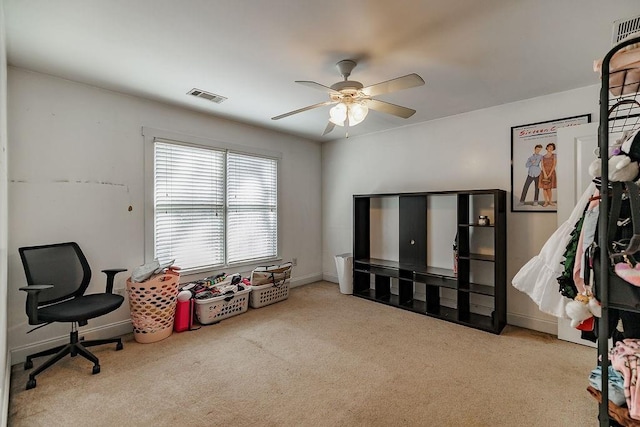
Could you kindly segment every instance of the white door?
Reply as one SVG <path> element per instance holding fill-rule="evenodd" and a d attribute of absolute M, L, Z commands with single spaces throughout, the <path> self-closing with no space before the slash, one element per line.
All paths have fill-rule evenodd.
<path fill-rule="evenodd" d="M 576 204 L 579 197 L 584 193 L 592 178 L 588 172 L 588 167 L 596 158 L 598 123 L 589 123 L 582 125 L 561 128 L 557 129 L 557 151 L 558 158 L 557 179 L 558 183 L 557 192 L 558 199 L 557 208 L 557 221 L 558 227 L 568 219 Z M 593 347 L 597 344 L 580 338 L 580 331 L 570 326 L 569 319 L 558 319 L 558 338 L 564 340 Z"/>

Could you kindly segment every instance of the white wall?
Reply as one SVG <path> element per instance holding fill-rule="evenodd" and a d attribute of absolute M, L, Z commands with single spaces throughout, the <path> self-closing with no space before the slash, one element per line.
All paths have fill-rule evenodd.
<path fill-rule="evenodd" d="M 509 104 L 366 136 L 344 139 L 324 144 L 322 148 L 323 272 L 326 280 L 336 280 L 334 254 L 352 252 L 352 194 L 393 192 L 498 188 L 511 192 L 510 176 L 511 170 L 510 128 L 514 126 L 590 113 L 594 122 L 598 119 L 598 86 L 594 86 Z M 556 227 L 556 214 L 546 213 L 508 213 L 508 245 L 507 274 L 508 282 L 529 259 L 536 255 Z M 508 323 L 556 334 L 556 318 L 540 312 L 528 296 L 508 285 Z"/>
<path fill-rule="evenodd" d="M 7 418 L 10 372 L 8 368 L 7 347 L 7 269 L 8 220 L 7 197 L 8 191 L 7 176 L 7 78 L 6 45 L 4 26 L 4 15 L 3 2 L 0 1 L 0 412 L 0 425 L 6 425 Z"/>
<path fill-rule="evenodd" d="M 116 277 L 116 288 L 122 288 L 132 268 L 142 264 L 144 259 L 143 139 L 140 128 L 147 126 L 237 144 L 281 152 L 281 234 L 283 259 L 297 258 L 298 264 L 293 273 L 292 284 L 306 283 L 321 279 L 321 148 L 318 143 L 146 100 L 15 68 L 8 68 L 9 165 L 9 216 L 8 269 L 10 288 L 8 292 L 8 344 L 14 356 L 13 364 L 27 351 L 53 337 L 58 341 L 68 339 L 68 325 L 51 325 L 26 336 L 29 327 L 24 310 L 25 294 L 17 290 L 25 281 L 18 253 L 18 247 L 65 241 L 77 241 L 87 256 L 94 273 L 89 291 L 104 289 L 104 277 L 100 269 L 122 267 L 130 270 Z M 123 306 L 114 313 L 91 321 L 88 328 L 100 329 L 106 326 L 126 324 L 129 318 L 128 307 Z M 212 108 L 225 108 L 223 104 Z"/>

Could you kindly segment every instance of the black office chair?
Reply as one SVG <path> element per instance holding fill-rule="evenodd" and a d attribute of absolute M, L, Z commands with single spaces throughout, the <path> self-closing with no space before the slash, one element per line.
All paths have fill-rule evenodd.
<path fill-rule="evenodd" d="M 111 343 L 116 343 L 116 350 L 121 350 L 123 346 L 120 338 L 93 340 L 78 339 L 77 327 L 87 325 L 88 320 L 116 310 L 124 301 L 124 297 L 112 293 L 115 274 L 127 270 L 123 269 L 102 270 L 107 276 L 106 293 L 84 295 L 91 278 L 91 270 L 85 256 L 76 242 L 18 248 L 29 286 L 18 288 L 27 292 L 26 311 L 31 325 L 41 325 L 29 332 L 53 322 L 71 322 L 70 343 L 27 356 L 24 366 L 25 370 L 33 368 L 32 359 L 43 356 L 54 355 L 30 374 L 26 389 L 36 388 L 36 376 L 69 354 L 72 358 L 79 354 L 94 363 L 92 374 L 100 373 L 99 359 L 87 349 L 87 347 Z"/>

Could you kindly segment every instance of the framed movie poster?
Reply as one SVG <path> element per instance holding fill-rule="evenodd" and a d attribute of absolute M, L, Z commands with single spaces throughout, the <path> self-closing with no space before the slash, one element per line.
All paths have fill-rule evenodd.
<path fill-rule="evenodd" d="M 578 116 L 536 123 L 511 127 L 511 212 L 557 212 L 557 168 L 562 166 L 562 161 L 557 159 L 556 151 L 557 143 L 557 128 L 584 124 L 591 122 L 591 113 Z"/>

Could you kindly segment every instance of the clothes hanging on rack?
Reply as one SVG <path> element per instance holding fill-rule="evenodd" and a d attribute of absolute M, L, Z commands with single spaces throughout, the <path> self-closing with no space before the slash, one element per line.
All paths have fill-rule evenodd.
<path fill-rule="evenodd" d="M 538 306 L 541 311 L 559 318 L 568 318 L 565 312 L 566 304 L 572 300 L 563 296 L 558 291 L 558 283 L 557 278 L 563 271 L 564 254 L 576 224 L 583 215 L 591 197 L 596 189 L 595 184 L 591 183 L 577 202 L 570 216 L 551 236 L 543 246 L 539 254 L 527 262 L 512 279 L 512 285 L 517 289 L 527 294 Z"/>
<path fill-rule="evenodd" d="M 574 299 L 585 290 L 583 289 L 578 289 L 574 280 L 574 268 L 576 263 L 579 259 L 578 249 L 580 242 L 582 227 L 584 218 L 584 214 L 576 224 L 571 234 L 571 238 L 568 243 L 563 255 L 564 259 L 562 263 L 564 266 L 562 274 L 557 279 L 559 286 L 559 290 L 562 295 L 570 299 Z"/>
<path fill-rule="evenodd" d="M 602 317 L 597 329 L 599 358 L 602 368 L 602 383 L 608 380 L 609 364 L 624 374 L 625 384 L 628 388 L 628 402 L 630 415 L 640 419 L 640 393 L 636 388 L 635 380 L 638 372 L 634 369 L 640 356 L 640 340 L 629 340 L 629 338 L 640 338 L 640 306 L 633 300 L 637 294 L 630 284 L 622 283 L 611 269 L 611 254 L 620 252 L 611 244 L 622 238 L 625 231 L 620 219 L 625 218 L 625 214 L 618 214 L 622 197 L 617 191 L 616 182 L 628 182 L 637 180 L 640 159 L 628 145 L 634 142 L 626 137 L 640 128 L 640 48 L 640 33 L 634 33 L 618 43 L 609 50 L 601 61 L 595 61 L 594 70 L 600 72 L 599 123 L 598 142 L 600 159 L 589 168 L 603 172 L 607 168 L 609 173 L 600 173 L 603 191 L 607 194 L 610 182 L 614 183 L 611 200 L 603 197 L 600 209 L 600 224 L 607 229 L 601 229 L 598 236 L 599 253 L 593 257 L 593 265 L 601 270 L 594 275 L 596 293 L 602 300 Z M 609 387 L 603 387 L 599 402 L 599 427 L 610 426 L 612 419 L 623 425 L 638 425 L 638 421 L 617 418 L 611 410 L 612 403 L 608 398 Z M 615 350 L 609 350 L 609 337 L 616 334 L 615 323 L 618 317 L 622 320 L 624 339 L 617 342 Z M 637 249 L 629 243 L 623 255 L 633 255 Z M 622 135 L 611 151 L 610 141 L 618 135 Z"/>
<path fill-rule="evenodd" d="M 594 242 L 598 218 L 599 206 L 599 192 L 597 189 L 591 198 L 588 206 L 582 217 L 576 225 L 575 230 L 565 252 L 564 269 L 563 274 L 557 279 L 560 285 L 559 290 L 561 294 L 570 299 L 574 299 L 579 295 L 589 296 L 591 292 L 589 285 L 585 283 L 584 264 L 584 256 L 588 249 Z"/>
<path fill-rule="evenodd" d="M 577 249 L 576 256 L 576 260 L 573 271 L 573 280 L 579 292 L 584 293 L 590 293 L 589 284 L 585 282 L 585 276 L 584 272 L 588 265 L 584 265 L 585 253 L 595 240 L 599 211 L 599 192 L 597 189 L 584 215 L 583 220 L 579 243 Z"/>
<path fill-rule="evenodd" d="M 559 292 L 564 296 L 572 300 L 565 306 L 565 312 L 571 320 L 571 326 L 589 334 L 589 338 L 593 334 L 596 318 L 601 317 L 601 305 L 594 297 L 591 283 L 584 277 L 594 277 L 584 273 L 589 271 L 591 263 L 584 260 L 586 254 L 591 254 L 589 249 L 593 246 L 598 218 L 599 206 L 599 191 L 596 190 L 590 200 L 589 204 L 582 217 L 578 222 L 565 252 L 564 269 L 563 274 L 557 278 L 559 285 Z"/>

